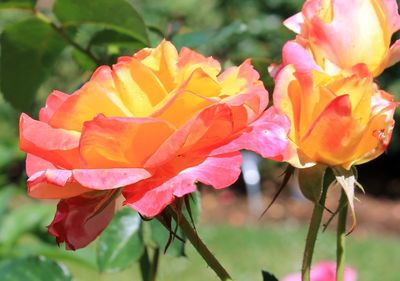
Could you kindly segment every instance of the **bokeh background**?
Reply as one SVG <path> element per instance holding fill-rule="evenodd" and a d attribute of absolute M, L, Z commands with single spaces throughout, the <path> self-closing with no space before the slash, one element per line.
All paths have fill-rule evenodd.
<path fill-rule="evenodd" d="M 53 218 L 56 202 L 35 201 L 26 196 L 26 176 L 24 168 L 24 154 L 18 150 L 18 118 L 22 111 L 35 118 L 48 95 L 54 88 L 70 94 L 84 83 L 99 64 L 113 64 L 118 56 L 131 54 L 147 45 L 155 46 L 165 37 L 179 47 L 186 46 L 219 59 L 225 68 L 240 63 L 247 58 L 251 58 L 271 94 L 273 89 L 273 82 L 267 71 L 268 64 L 280 62 L 280 54 L 283 43 L 295 36 L 281 24 L 284 19 L 300 10 L 303 1 L 297 0 L 146 0 L 72 0 L 68 1 L 56 0 L 31 1 L 27 0 L 9 1 L 0 0 L 0 142 L 0 273 L 22 268 L 14 280 L 40 280 L 27 277 L 26 272 L 34 272 L 39 267 L 56 270 L 53 261 L 61 265 L 63 280 L 140 280 L 140 264 L 128 255 L 122 268 L 103 268 L 98 259 L 99 241 L 84 249 L 74 252 L 68 252 L 56 246 L 53 238 L 47 235 L 46 227 Z M 313 205 L 301 196 L 294 178 L 265 216 L 258 218 L 277 191 L 285 165 L 258 159 L 262 188 L 249 197 L 242 177 L 232 188 L 217 192 L 201 186 L 201 211 L 198 230 L 209 246 L 237 280 L 261 280 L 261 270 L 267 270 L 279 277 L 299 270 L 306 232 L 306 225 Z M 400 127 L 396 126 L 391 144 L 386 153 L 375 160 L 359 167 L 359 180 L 364 186 L 366 194 L 358 192 L 356 207 L 358 215 L 358 226 L 348 239 L 348 263 L 358 270 L 360 281 L 400 281 L 400 238 Z M 189 244 L 178 250 L 169 250 L 160 260 L 158 280 L 218 280 Z M 335 259 L 335 222 L 331 223 L 318 240 L 315 260 Z M 393 66 L 379 78 L 378 84 L 400 100 L 400 66 Z M 42 27 L 37 21 L 37 17 L 51 21 L 62 27 L 63 34 Z M 143 30 L 126 31 L 127 18 L 136 19 L 142 17 Z M 334 209 L 338 196 L 335 191 L 329 196 L 328 205 Z M 77 24 L 63 26 L 62 16 L 73 18 Z M 73 16 L 68 15 L 71 4 L 82 9 Z M 85 20 L 93 14 L 103 15 L 99 21 Z M 122 2 L 133 9 L 117 9 Z M 143 40 L 136 35 L 144 32 L 149 39 Z M 396 111 L 395 119 L 400 124 L 400 112 Z M 61 2 L 55 14 L 54 2 Z M 43 259 L 47 266 L 37 266 Z"/>

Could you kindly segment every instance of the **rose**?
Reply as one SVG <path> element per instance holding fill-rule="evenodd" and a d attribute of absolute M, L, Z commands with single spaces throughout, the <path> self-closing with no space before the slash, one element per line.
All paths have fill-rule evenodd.
<path fill-rule="evenodd" d="M 392 96 L 377 88 L 372 76 L 364 66 L 360 64 L 347 73 L 343 73 L 336 76 L 330 76 L 325 73 L 315 71 L 305 72 L 297 70 L 293 65 L 284 66 L 275 77 L 274 105 L 280 113 L 287 115 L 291 121 L 291 128 L 289 136 L 290 144 L 286 150 L 285 159 L 294 166 L 300 168 L 309 167 L 318 163 L 330 166 L 340 166 L 348 170 L 353 165 L 364 163 L 377 157 L 385 150 L 390 140 L 394 124 L 393 115 L 397 105 L 393 100 Z"/>
<path fill-rule="evenodd" d="M 400 40 L 395 42 L 390 48 L 392 34 L 400 29 L 400 19 L 396 0 L 307 0 L 304 4 L 301 12 L 287 19 L 284 23 L 288 28 L 299 34 L 295 41 L 288 42 L 283 50 L 284 64 L 294 64 L 306 56 L 313 56 L 316 63 L 316 67 L 330 74 L 336 74 L 342 70 L 350 68 L 355 65 L 361 63 L 366 64 L 369 70 L 375 76 L 379 75 L 383 70 L 400 60 Z"/>
<path fill-rule="evenodd" d="M 325 262 L 320 262 L 313 267 L 311 271 L 311 281 L 336 281 L 336 266 L 334 262 L 324 261 Z M 357 281 L 357 273 L 354 269 L 350 267 L 346 267 L 344 274 L 344 281 Z M 294 273 L 284 277 L 282 281 L 301 281 L 301 273 Z"/>
<path fill-rule="evenodd" d="M 131 57 L 122 57 L 113 67 L 101 66 L 83 86 L 71 95 L 55 91 L 48 97 L 45 107 L 40 110 L 39 122 L 22 113 L 20 121 L 20 148 L 27 153 L 28 192 L 31 197 L 61 199 L 55 217 L 49 228 L 49 232 L 57 237 L 58 243 L 66 242 L 68 248 L 81 248 L 91 241 L 108 225 L 114 211 L 116 199 L 122 191 L 126 199 L 124 203 L 147 217 L 155 216 L 176 199 L 194 191 L 196 181 L 218 188 L 223 188 L 235 182 L 239 175 L 241 162 L 240 149 L 250 149 L 270 158 L 282 159 L 281 153 L 287 144 L 288 120 L 271 109 L 264 112 L 268 102 L 268 93 L 248 60 L 238 67 L 233 67 L 220 74 L 220 64 L 211 57 L 207 58 L 184 47 L 179 54 L 171 43 L 163 41 L 156 49 L 143 49 Z"/>

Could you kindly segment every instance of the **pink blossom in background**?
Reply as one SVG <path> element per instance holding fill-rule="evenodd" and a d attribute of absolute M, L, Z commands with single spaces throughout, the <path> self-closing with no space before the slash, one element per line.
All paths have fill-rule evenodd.
<path fill-rule="evenodd" d="M 336 266 L 335 262 L 328 261 L 324 261 L 317 264 L 312 268 L 311 273 L 311 281 L 336 281 Z M 345 272 L 344 281 L 357 281 L 357 273 L 354 269 L 350 267 L 346 267 Z M 301 273 L 295 273 L 287 276 L 282 279 L 282 281 L 301 281 Z"/>

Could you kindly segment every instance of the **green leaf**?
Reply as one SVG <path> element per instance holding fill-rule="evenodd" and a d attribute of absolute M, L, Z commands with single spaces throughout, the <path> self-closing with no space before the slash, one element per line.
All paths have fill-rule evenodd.
<path fill-rule="evenodd" d="M 299 169 L 298 175 L 298 179 L 301 192 L 306 198 L 313 202 L 318 202 L 321 195 L 324 182 L 324 177 L 326 169 L 326 166 L 318 165 L 309 168 Z"/>
<path fill-rule="evenodd" d="M 214 47 L 223 45 L 227 43 L 233 36 L 243 33 L 248 28 L 245 24 L 239 21 L 235 21 L 230 24 L 222 28 L 214 30 L 203 31 L 197 32 L 191 32 L 180 34 L 175 35 L 172 39 L 175 46 L 179 49 L 184 46 L 191 48 L 197 48 L 204 44 L 211 45 Z"/>
<path fill-rule="evenodd" d="M 28 204 L 30 205 L 21 206 L 15 209 L 5 217 L 0 229 L 0 243 L 9 249 L 14 245 L 20 236 L 37 228 L 43 227 L 43 224 L 47 224 L 49 216 L 54 212 L 54 208 L 52 206 L 41 204 Z"/>
<path fill-rule="evenodd" d="M 211 41 L 213 36 L 215 35 L 215 31 L 202 31 L 198 32 L 192 32 L 181 34 L 179 34 L 173 37 L 172 40 L 174 44 L 178 50 L 184 46 L 188 47 L 189 48 L 196 48 L 202 45 L 206 44 Z"/>
<path fill-rule="evenodd" d="M 19 110 L 28 111 L 31 107 L 35 98 L 35 94 L 39 87 L 47 77 L 54 65 L 55 61 L 66 44 L 53 29 L 50 25 L 38 19 L 33 18 L 6 27 L 0 39 L 1 46 L 0 65 L 0 87 L 6 100 Z"/>
<path fill-rule="evenodd" d="M 0 263 L 0 275 L 2 281 L 19 281 L 23 280 L 30 281 L 41 281 L 45 280 L 58 281 L 71 281 L 72 277 L 70 273 L 65 266 L 63 266 L 60 264 L 43 257 L 30 257 L 26 258 L 22 258 L 7 260 L 4 262 Z"/>
<path fill-rule="evenodd" d="M 72 52 L 72 56 L 75 60 L 79 66 L 82 70 L 89 71 L 91 72 L 95 70 L 97 66 L 96 63 L 94 63 L 92 59 L 91 59 L 86 55 L 79 51 L 75 49 L 73 49 Z"/>
<path fill-rule="evenodd" d="M 100 46 L 114 45 L 132 49 L 131 53 L 138 50 L 146 47 L 146 45 L 141 42 L 135 41 L 133 41 L 131 37 L 121 33 L 111 30 L 105 30 L 98 32 L 90 41 L 89 46 L 94 45 L 102 45 Z"/>
<path fill-rule="evenodd" d="M 0 4 L 0 10 L 3 9 L 23 9 L 30 10 L 34 8 L 36 0 L 12 0 L 10 1 L 1 1 Z"/>
<path fill-rule="evenodd" d="M 43 256 L 50 259 L 65 262 L 72 262 L 77 264 L 81 267 L 84 267 L 96 271 L 98 267 L 96 263 L 95 254 L 92 248 L 88 247 L 74 251 L 66 251 L 59 247 L 57 247 L 55 241 L 51 244 L 45 243 L 39 240 L 32 237 L 28 237 L 31 239 L 25 239 L 28 241 L 22 241 L 16 245 L 13 249 L 12 253 L 8 253 L 8 255 L 13 254 L 11 255 L 16 257 L 39 256 Z"/>
<path fill-rule="evenodd" d="M 262 271 L 262 273 L 263 281 L 278 281 L 278 279 L 272 274 L 266 271 Z"/>
<path fill-rule="evenodd" d="M 128 35 L 149 46 L 149 41 L 146 26 L 141 16 L 132 5 L 130 1 L 126 0 L 95 0 L 56 0 L 54 8 L 54 12 L 57 17 L 63 26 L 73 25 L 78 26 L 85 23 L 93 23 L 103 25 Z"/>
<path fill-rule="evenodd" d="M 123 208 L 116 214 L 110 224 L 101 235 L 99 241 L 97 257 L 100 270 L 107 272 L 113 272 L 121 270 L 127 267 L 133 263 L 139 260 L 144 250 L 144 244 L 141 239 L 139 229 L 140 229 L 141 219 L 139 215 L 130 208 Z"/>
<path fill-rule="evenodd" d="M 11 185 L 9 186 L 1 187 L 0 192 L 0 218 L 2 218 L 2 217 L 7 209 L 8 209 L 11 198 L 15 195 L 17 187 L 18 186 Z"/>

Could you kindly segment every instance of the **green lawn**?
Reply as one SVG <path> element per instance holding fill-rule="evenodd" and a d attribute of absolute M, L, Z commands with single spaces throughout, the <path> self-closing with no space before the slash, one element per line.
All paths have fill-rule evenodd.
<path fill-rule="evenodd" d="M 237 281 L 261 280 L 261 268 L 274 273 L 277 277 L 281 277 L 288 273 L 300 270 L 302 252 L 306 233 L 305 228 L 291 224 L 256 227 L 252 226 L 240 228 L 225 225 L 212 226 L 208 225 L 200 225 L 199 230 L 201 236 L 210 248 Z M 400 239 L 377 236 L 360 237 L 356 233 L 348 238 L 348 263 L 355 267 L 359 273 L 359 281 L 400 281 L 400 269 L 396 267 L 400 264 Z M 163 256 L 161 261 L 158 281 L 199 281 L 218 280 L 212 271 L 193 249 L 191 245 L 187 245 L 187 258 L 175 258 L 167 256 Z M 71 261 L 68 265 L 72 271 L 77 281 L 117 281 L 140 280 L 137 265 L 123 272 L 108 274 L 101 274 L 83 267 Z M 335 236 L 330 232 L 319 235 L 315 260 L 330 259 L 335 259 Z"/>

